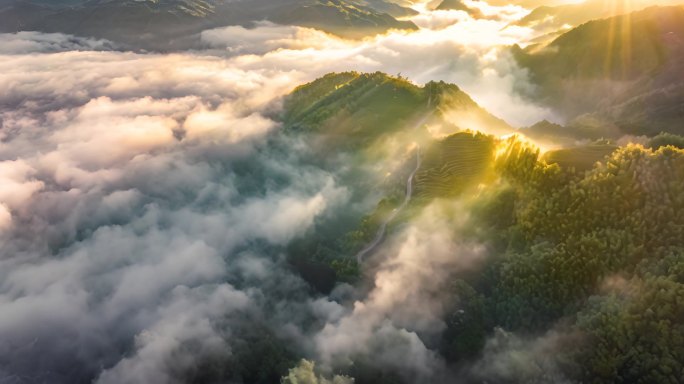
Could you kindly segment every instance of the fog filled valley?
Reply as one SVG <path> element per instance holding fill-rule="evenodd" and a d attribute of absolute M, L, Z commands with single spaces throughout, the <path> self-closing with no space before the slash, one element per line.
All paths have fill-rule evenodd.
<path fill-rule="evenodd" d="M 0 0 L 0 383 L 282 383 L 286 384 L 483 383 L 681 383 L 684 373 L 684 1 L 451 0 L 424 2 L 405 0 Z"/>

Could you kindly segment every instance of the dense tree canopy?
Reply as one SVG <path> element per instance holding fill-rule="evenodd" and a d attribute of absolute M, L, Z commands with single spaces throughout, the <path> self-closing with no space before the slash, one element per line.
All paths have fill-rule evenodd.
<path fill-rule="evenodd" d="M 498 161 L 498 168 L 506 182 L 502 192 L 486 203 L 500 207 L 513 204 L 513 210 L 496 210 L 499 215 L 480 209 L 482 223 L 511 222 L 505 215 L 512 215 L 512 226 L 488 226 L 503 238 L 502 255 L 494 259 L 489 277 L 492 290 L 487 299 L 494 323 L 515 330 L 530 332 L 546 329 L 561 319 L 569 319 L 586 337 L 577 350 L 568 351 L 581 368 L 577 378 L 589 382 L 678 382 L 683 375 L 684 347 L 684 275 L 684 151 L 669 146 L 653 150 L 634 145 L 623 147 L 582 175 L 541 161 L 537 150 L 514 139 L 508 142 Z"/>

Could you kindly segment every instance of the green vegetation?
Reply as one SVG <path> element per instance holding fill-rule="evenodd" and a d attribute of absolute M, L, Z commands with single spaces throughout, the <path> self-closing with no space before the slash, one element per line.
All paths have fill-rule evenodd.
<path fill-rule="evenodd" d="M 495 143 L 492 137 L 479 133 L 472 133 L 464 132 L 455 134 L 435 142 L 426 149 L 423 158 L 423 163 L 420 170 L 415 177 L 415 198 L 424 200 L 436 197 L 454 197 L 483 178 L 493 163 Z"/>
<path fill-rule="evenodd" d="M 232 382 L 244 383 L 265 384 L 277 383 L 280 379 L 298 361 L 289 346 L 271 332 L 268 327 L 248 315 L 243 314 L 243 318 L 235 330 L 242 336 L 231 341 L 231 349 L 219 354 L 210 356 L 202 360 L 201 364 L 192 367 L 179 378 L 179 382 L 198 383 Z M 186 348 L 195 348 L 191 344 Z"/>
<path fill-rule="evenodd" d="M 516 45 L 511 51 L 519 64 L 529 70 L 532 79 L 539 87 L 531 97 L 548 104 L 570 121 L 569 125 L 581 130 L 587 121 L 597 121 L 617 138 L 625 133 L 652 136 L 662 131 L 678 134 L 682 133 L 682 117 L 681 101 L 684 94 L 684 79 L 680 64 L 684 58 L 684 45 L 680 44 L 684 36 L 684 6 L 653 7 L 637 12 L 601 20 L 590 21 L 563 34 L 547 45 L 536 45 L 522 49 Z M 587 114 L 591 116 L 590 120 L 576 118 Z"/>
<path fill-rule="evenodd" d="M 297 255 L 294 264 L 318 288 L 331 289 L 335 281 L 355 282 L 361 271 L 352 256 L 373 238 L 380 223 L 404 198 L 405 179 L 415 160 L 404 148 L 413 140 L 420 142 L 422 164 L 414 179 L 414 197 L 406 211 L 388 226 L 388 234 L 434 200 L 462 199 L 470 208 L 470 224 L 460 235 L 487 245 L 491 255 L 478 270 L 454 274 L 451 284 L 445 288 L 444 331 L 434 346 L 448 362 L 461 368 L 487 354 L 493 337 L 508 335 L 498 346 L 523 349 L 525 337 L 553 332 L 559 336 L 548 341 L 556 363 L 551 374 L 543 367 L 521 373 L 521 381 L 534 381 L 546 377 L 564 377 L 584 383 L 649 382 L 677 383 L 684 374 L 684 312 L 684 150 L 678 149 L 684 142 L 681 136 L 664 133 L 652 138 L 647 149 L 638 145 L 618 146 L 605 139 L 539 154 L 539 149 L 514 137 L 504 140 L 480 133 L 460 132 L 433 139 L 420 126 L 422 115 L 431 123 L 449 124 L 442 119 L 461 103 L 465 111 L 479 108 L 456 87 L 436 82 L 421 88 L 400 78 L 379 74 L 348 73 L 330 75 L 296 89 L 286 101 L 284 120 L 287 134 L 326 138 L 325 153 L 355 153 L 350 168 L 363 167 L 378 158 L 368 154 L 389 142 L 401 142 L 396 175 L 380 189 L 383 196 L 374 209 L 336 223 L 294 243 L 287 253 Z M 403 382 L 395 373 L 379 369 L 362 356 L 354 359 L 354 366 L 345 371 L 360 383 Z M 544 121 L 532 129 L 553 137 L 568 129 Z M 373 186 L 364 182 L 347 184 L 362 196 L 368 196 Z"/>
<path fill-rule="evenodd" d="M 589 116 L 582 116 L 570 122 L 568 126 L 564 126 L 550 122 L 546 120 L 541 121 L 529 127 L 521 128 L 519 132 L 532 139 L 567 147 L 577 146 L 577 142 L 589 140 L 599 141 L 605 138 L 621 137 L 619 129 L 611 124 L 607 124 L 606 121 Z"/>
<path fill-rule="evenodd" d="M 432 139 L 424 125 L 442 126 L 445 132 L 457 132 L 462 129 L 453 125 L 452 121 L 462 122 L 463 128 L 475 123 L 499 129 L 511 129 L 506 123 L 489 114 L 456 86 L 442 82 L 431 82 L 421 87 L 399 76 L 394 77 L 381 73 L 369 73 L 346 72 L 330 74 L 295 89 L 285 100 L 282 118 L 287 135 L 301 137 L 313 144 L 316 166 L 325 166 L 338 174 L 340 184 L 346 185 L 361 199 L 373 194 L 378 195 L 377 205 L 369 211 L 358 212 L 354 218 L 350 211 L 347 218 L 336 217 L 329 230 L 320 227 L 305 239 L 296 241 L 290 246 L 289 254 L 297 260 L 295 264 L 308 281 L 323 291 L 331 289 L 335 281 L 353 282 L 360 275 L 355 262 L 346 260 L 373 239 L 379 226 L 404 199 L 406 178 L 415 165 L 415 155 L 411 148 L 417 144 L 424 148 L 424 165 L 414 181 L 417 200 L 456 195 L 471 185 L 490 166 L 494 144 L 492 138 L 481 134 L 458 133 L 441 140 Z M 395 220 L 400 222 L 409 216 Z"/>
<path fill-rule="evenodd" d="M 456 279 L 449 288 L 449 293 L 452 301 L 449 305 L 445 319 L 446 328 L 443 334 L 439 350 L 447 361 L 460 362 L 471 360 L 477 356 L 484 346 L 488 331 L 487 327 L 488 323 L 484 297 L 464 281 Z"/>
<path fill-rule="evenodd" d="M 620 80 L 634 79 L 658 69 L 664 64 L 667 57 L 665 43 L 661 38 L 661 28 L 675 27 L 671 32 L 681 32 L 683 27 L 676 25 L 684 19 L 684 8 L 678 7 L 652 8 L 643 11 L 602 20 L 594 20 L 573 29 L 557 38 L 546 47 L 530 47 L 527 52 L 520 50 L 516 51 L 519 62 L 525 66 L 533 68 L 535 77 L 543 82 L 566 78 L 582 79 L 591 78 L 606 78 Z M 667 19 L 667 26 L 659 26 L 658 19 Z"/>
<path fill-rule="evenodd" d="M 628 2 L 616 1 L 616 2 L 601 0 L 589 0 L 581 2 L 561 2 L 561 4 L 555 5 L 545 1 L 543 5 L 535 7 L 528 15 L 510 24 L 523 27 L 529 27 L 535 29 L 537 33 L 549 33 L 553 35 L 555 31 L 561 31 L 567 26 L 579 26 L 590 21 L 604 18 L 617 16 L 625 14 L 652 6 L 655 2 L 647 0 L 632 0 Z M 668 2 L 658 1 L 661 5 Z M 670 2 L 670 4 L 676 4 L 676 2 Z"/>
<path fill-rule="evenodd" d="M 467 180 L 490 183 L 473 203 L 473 230 L 466 233 L 492 246 L 492 256 L 479 273 L 455 277 L 450 287 L 444 320 L 446 326 L 439 344 L 440 354 L 450 362 L 461 364 L 476 360 L 486 346 L 486 340 L 500 327 L 521 334 L 543 333 L 563 322 L 567 328 L 563 349 L 555 358 L 563 360 L 561 375 L 585 382 L 675 382 L 681 376 L 684 353 L 684 320 L 681 305 L 684 300 L 684 216 L 684 151 L 669 146 L 653 150 L 634 145 L 617 148 L 607 143 L 599 143 L 541 156 L 539 150 L 514 138 L 501 142 L 483 134 L 459 133 L 434 143 L 424 154 L 426 173 L 436 179 Z M 359 362 L 352 375 L 360 382 L 394 382 L 398 380 Z M 423 203 L 435 197 L 452 198 L 464 189 L 462 185 L 445 183 L 436 187 L 424 185 Z M 527 372 L 526 379 L 535 380 L 535 374 Z"/>
<path fill-rule="evenodd" d="M 680 149 L 684 149 L 684 136 L 677 135 L 671 134 L 665 132 L 661 132 L 661 133 L 654 137 L 649 141 L 648 146 L 653 149 L 657 149 L 664 146 L 672 146 Z"/>
<path fill-rule="evenodd" d="M 682 363 L 684 356 L 684 307 L 682 303 L 684 296 L 684 280 L 682 275 L 673 269 L 681 270 L 684 261 L 680 252 L 675 258 L 679 258 L 664 275 L 648 275 L 644 278 L 636 277 L 627 283 L 631 291 L 619 291 L 603 296 L 592 297 L 578 318 L 578 328 L 587 334 L 588 343 L 576 353 L 578 364 L 584 368 L 583 376 L 597 383 L 630 382 L 659 383 L 680 383 L 684 373 Z"/>
<path fill-rule="evenodd" d="M 352 72 L 331 74 L 295 89 L 285 102 L 283 119 L 287 131 L 294 132 L 324 134 L 329 141 L 334 142 L 335 152 L 368 148 L 378 139 L 389 140 L 389 135 L 394 135 L 392 139 L 401 140 L 398 134 L 404 133 L 406 144 L 415 141 L 421 142 L 420 132 L 414 132 L 426 124 L 436 124 L 445 126 L 453 133 L 463 129 L 484 128 L 470 126 L 476 124 L 496 129 L 511 130 L 509 126 L 480 107 L 465 93 L 456 86 L 442 82 L 431 82 L 422 87 L 414 84 L 399 76 L 394 77 L 378 72 L 369 74 Z M 452 120 L 456 120 L 459 126 L 453 126 Z"/>
<path fill-rule="evenodd" d="M 481 237 L 493 245 L 499 255 L 487 266 L 483 281 L 476 282 L 484 291 L 489 327 L 499 326 L 526 333 L 548 329 L 562 319 L 583 336 L 583 342 L 562 352 L 580 371 L 568 370 L 566 374 L 584 382 L 653 382 L 676 383 L 681 377 L 684 358 L 684 318 L 681 304 L 684 300 L 684 215 L 684 151 L 668 147 L 652 150 L 637 146 L 623 147 L 581 175 L 541 160 L 538 151 L 512 139 L 505 153 L 497 160 L 497 168 L 507 183 L 491 193 L 475 211 L 481 226 L 487 229 Z M 482 323 L 478 317 L 469 327 Z"/>
<path fill-rule="evenodd" d="M 423 89 L 400 78 L 391 77 L 381 73 L 368 74 L 348 73 L 328 75 L 328 76 L 296 89 L 286 101 L 284 121 L 289 128 L 307 132 L 320 132 L 324 130 L 325 134 L 346 140 L 369 141 L 384 133 L 391 133 L 405 128 L 421 113 L 427 113 L 429 96 Z"/>
<path fill-rule="evenodd" d="M 289 372 L 287 376 L 282 377 L 281 384 L 353 384 L 354 380 L 346 376 L 342 376 L 336 375 L 330 380 L 320 375 L 315 372 L 315 363 L 307 360 L 302 360 L 297 366 L 289 370 Z"/>
<path fill-rule="evenodd" d="M 478 273 L 456 276 L 450 287 L 444 320 L 446 327 L 439 345 L 440 354 L 451 363 L 462 364 L 477 359 L 499 326 L 522 335 L 543 333 L 563 324 L 552 358 L 562 363 L 554 374 L 582 382 L 610 383 L 619 382 L 652 382 L 677 383 L 683 373 L 684 347 L 684 215 L 684 151 L 668 145 L 654 150 L 634 145 L 619 147 L 603 142 L 540 155 L 539 150 L 514 138 L 502 142 L 482 134 L 460 133 L 434 143 L 424 155 L 425 166 L 434 179 L 472 179 L 489 185 L 472 204 L 473 228 L 465 233 L 490 245 L 492 256 Z M 454 198 L 462 186 L 445 182 L 424 195 L 423 202 L 435 197 Z M 393 382 L 376 371 L 363 371 L 363 375 L 379 382 Z M 549 373 L 543 370 L 526 372 L 525 380 L 536 380 Z M 435 169 L 450 170 L 437 175 Z M 465 166 L 469 160 L 475 165 L 471 168 Z"/>
<path fill-rule="evenodd" d="M 543 159 L 550 164 L 557 164 L 563 168 L 568 169 L 572 169 L 578 171 L 585 171 L 591 169 L 595 163 L 603 160 L 614 151 L 619 148 L 609 142 L 598 142 L 587 145 L 550 151 L 544 154 Z"/>

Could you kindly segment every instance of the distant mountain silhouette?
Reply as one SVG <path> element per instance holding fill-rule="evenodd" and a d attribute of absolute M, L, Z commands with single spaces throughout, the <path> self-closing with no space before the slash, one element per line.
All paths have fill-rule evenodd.
<path fill-rule="evenodd" d="M 553 107 L 574 125 L 591 125 L 614 124 L 619 132 L 625 133 L 653 135 L 661 131 L 684 134 L 684 105 L 680 102 L 684 97 L 684 72 L 681 64 L 684 59 L 684 6 L 653 7 L 626 15 L 588 22 L 562 35 L 547 45 L 532 46 L 525 49 L 515 46 L 513 52 L 518 62 L 530 71 L 532 79 L 539 87 L 540 92 L 533 96 Z"/>
<path fill-rule="evenodd" d="M 31 30 L 45 32 L 58 32 L 82 36 L 108 39 L 118 43 L 126 48 L 154 50 L 171 50 L 195 47 L 198 42 L 198 33 L 205 29 L 231 25 L 252 26 L 253 22 L 267 20 L 279 23 L 312 27 L 345 37 L 354 38 L 385 32 L 391 29 L 416 29 L 415 25 L 408 21 L 400 21 L 391 15 L 404 16 L 412 14 L 413 10 L 382 0 L 280 0 L 276 2 L 271 0 L 91 0 L 87 1 L 69 0 L 56 1 L 38 0 L 0 0 L 0 32 L 13 32 Z"/>

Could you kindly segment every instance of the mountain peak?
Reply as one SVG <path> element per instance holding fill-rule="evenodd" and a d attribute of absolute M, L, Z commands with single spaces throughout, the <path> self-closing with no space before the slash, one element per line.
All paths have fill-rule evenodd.
<path fill-rule="evenodd" d="M 512 129 L 505 122 L 493 116 L 482 108 L 457 86 L 443 81 L 435 81 L 419 86 L 400 76 L 393 76 L 380 72 L 368 73 L 345 72 L 330 74 L 295 89 L 285 102 L 284 121 L 287 128 L 300 131 L 317 132 L 323 131 L 345 133 L 341 136 L 367 141 L 391 132 L 398 132 L 408 128 L 426 125 L 440 126 L 439 134 L 448 134 L 463 129 L 503 131 Z"/>

